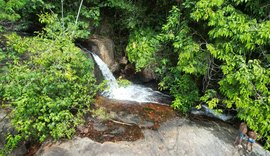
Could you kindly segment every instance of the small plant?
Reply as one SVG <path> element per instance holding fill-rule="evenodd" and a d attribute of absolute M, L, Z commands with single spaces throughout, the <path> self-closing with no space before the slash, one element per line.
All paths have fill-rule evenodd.
<path fill-rule="evenodd" d="M 125 87 L 132 84 L 133 83 L 129 81 L 129 80 L 121 78 L 120 76 L 117 80 L 118 84 L 120 85 L 118 86 Z"/>
<path fill-rule="evenodd" d="M 110 119 L 111 118 L 110 115 L 109 115 L 104 107 L 100 107 L 100 108 L 93 110 L 91 110 L 92 114 L 92 116 L 102 120 L 104 121 Z"/>

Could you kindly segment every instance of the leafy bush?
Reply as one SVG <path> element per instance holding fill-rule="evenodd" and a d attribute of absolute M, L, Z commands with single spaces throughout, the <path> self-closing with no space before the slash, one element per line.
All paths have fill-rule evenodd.
<path fill-rule="evenodd" d="M 135 31 L 130 36 L 129 44 L 127 46 L 128 59 L 135 64 L 137 71 L 149 65 L 154 66 L 154 67 L 161 80 L 159 84 L 161 90 L 169 90 L 170 92 L 175 98 L 172 105 L 175 108 L 187 113 L 191 107 L 195 105 L 195 102 L 199 100 L 199 91 L 194 78 L 189 74 L 200 75 L 205 74 L 207 67 L 207 53 L 200 49 L 199 44 L 195 42 L 189 34 L 189 28 L 186 21 L 180 22 L 181 14 L 180 9 L 174 5 L 169 13 L 167 20 L 162 26 L 160 32 L 156 33 L 150 29 L 143 29 L 139 31 Z"/>
<path fill-rule="evenodd" d="M 172 7 L 166 17 L 166 21 L 161 21 L 161 27 L 150 27 L 157 23 L 148 24 L 148 29 L 139 30 L 145 27 L 138 28 L 132 31 L 127 49 L 128 56 L 130 61 L 135 63 L 138 70 L 150 65 L 155 67 L 161 81 L 159 85 L 161 89 L 168 89 L 175 98 L 172 106 L 186 112 L 190 107 L 195 106 L 201 96 L 201 102 L 207 103 L 212 108 L 216 107 L 220 105 L 238 110 L 238 117 L 242 120 L 246 121 L 250 128 L 259 132 L 266 140 L 266 147 L 270 147 L 270 124 L 269 83 L 270 85 L 269 64 L 270 23 L 268 18 L 269 12 L 269 5 L 264 1 L 245 1 L 237 0 L 233 1 L 215 0 L 208 1 L 204 0 L 185 0 L 183 3 Z M 202 95 L 199 95 L 199 89 L 200 87 Z"/>
<path fill-rule="evenodd" d="M 99 0 L 84 2 L 82 6 L 80 8 L 80 3 L 78 1 L 68 0 L 57 1 L 43 0 L 5 0 L 7 1 L 0 0 L 0 31 L 3 24 L 3 28 L 23 31 L 28 30 L 29 32 L 37 30 L 41 30 L 44 25 L 40 24 L 38 15 L 46 13 L 50 13 L 61 17 L 60 23 L 63 28 L 66 27 L 72 28 L 71 27 L 78 29 L 76 35 L 82 38 L 86 37 L 90 34 L 89 27 L 93 28 L 99 25 L 100 17 L 100 6 L 97 4 Z M 81 11 L 78 13 L 79 6 Z M 80 16 L 80 20 L 76 19 Z"/>
<path fill-rule="evenodd" d="M 90 106 L 99 88 L 95 83 L 95 79 L 93 75 L 93 62 L 78 48 L 76 48 L 68 34 L 62 35 L 54 35 L 61 32 L 55 26 L 53 31 L 49 25 L 45 30 L 46 32 L 34 37 L 21 37 L 15 34 L 11 34 L 6 36 L 8 40 L 9 51 L 7 51 L 6 65 L 8 69 L 1 78 L 1 85 L 3 89 L 2 97 L 4 101 L 8 101 L 13 109 L 10 116 L 12 124 L 19 133 L 14 136 L 10 135 L 7 139 L 7 143 L 4 152 L 6 152 L 13 148 L 20 140 L 31 139 L 37 139 L 42 142 L 49 137 L 56 139 L 65 137 L 69 138 L 74 134 L 76 126 L 83 121 L 83 115 L 90 110 Z M 51 21 L 51 18 L 46 19 Z"/>
<path fill-rule="evenodd" d="M 170 91 L 171 95 L 172 95 L 176 98 L 175 99 L 172 104 L 172 107 L 176 109 L 180 110 L 184 113 L 187 113 L 190 109 L 191 107 L 195 105 L 195 101 L 196 103 L 199 99 L 199 91 L 190 74 L 183 74 L 179 71 L 175 73 L 173 72 L 175 71 L 171 71 L 171 75 L 167 75 L 160 83 L 159 85 L 161 90 L 166 89 Z"/>
<path fill-rule="evenodd" d="M 158 49 L 157 45 L 158 47 L 159 42 L 155 37 L 155 33 L 150 29 L 144 28 L 146 29 L 137 30 L 132 33 L 129 38 L 129 44 L 128 44 L 126 49 L 128 56 L 129 61 L 130 61 L 133 63 L 135 63 L 136 69 L 138 71 L 143 68 L 150 64 L 150 62 L 153 62 L 154 58 L 154 54 Z"/>
<path fill-rule="evenodd" d="M 246 121 L 250 128 L 258 132 L 267 139 L 266 142 L 266 147 L 270 148 L 270 104 L 269 97 L 270 93 L 269 89 L 270 79 L 270 74 L 269 61 L 267 57 L 267 52 L 269 48 L 270 21 L 257 15 L 255 19 L 253 13 L 259 13 L 248 6 L 257 8 L 252 1 L 248 1 L 245 3 L 242 1 L 235 1 L 235 3 L 230 3 L 227 1 L 223 1 L 215 0 L 208 2 L 202 0 L 197 2 L 194 11 L 191 15 L 194 20 L 199 21 L 205 21 L 207 26 L 209 27 L 208 32 L 210 40 L 207 44 L 207 49 L 215 59 L 219 60 L 223 78 L 218 81 L 219 88 L 215 90 L 224 96 L 218 99 L 229 108 L 235 108 L 238 112 L 237 116 L 242 120 Z M 254 10 L 250 12 L 245 12 L 245 10 L 239 10 L 237 5 L 243 5 L 245 9 Z M 264 8 L 259 8 L 260 11 L 264 12 Z M 218 97 L 213 97 L 208 100 L 212 100 Z"/>

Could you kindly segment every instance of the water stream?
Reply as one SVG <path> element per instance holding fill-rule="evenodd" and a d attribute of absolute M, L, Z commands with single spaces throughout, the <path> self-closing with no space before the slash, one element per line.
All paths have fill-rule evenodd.
<path fill-rule="evenodd" d="M 133 84 L 123 87 L 119 86 L 116 79 L 106 64 L 95 54 L 85 49 L 83 49 L 91 53 L 103 76 L 106 81 L 109 88 L 102 93 L 103 96 L 113 99 L 122 100 L 134 101 L 139 102 L 149 102 L 163 104 L 170 104 L 171 102 L 171 97 L 158 91 L 154 91 L 153 89 L 143 86 L 144 85 Z M 191 110 L 191 114 L 198 115 L 203 115 L 219 119 L 225 121 L 229 120 L 233 118 L 233 116 L 229 114 L 223 114 L 217 113 L 213 110 L 204 105 L 203 105 L 201 109 L 192 108 Z"/>
<path fill-rule="evenodd" d="M 145 87 L 141 85 L 136 84 L 132 84 L 125 87 L 123 87 L 119 86 L 116 79 L 108 67 L 99 57 L 99 56 L 91 52 L 92 55 L 96 63 L 101 71 L 103 76 L 106 81 L 107 79 L 107 84 L 109 87 L 109 89 L 103 92 L 102 95 L 112 99 L 125 100 L 141 102 L 148 102 L 161 103 L 165 103 L 169 101 L 170 96 L 169 96 L 158 91 L 154 91 L 153 89 Z"/>
<path fill-rule="evenodd" d="M 124 87 L 118 86 L 117 81 L 108 67 L 96 54 L 92 53 L 92 55 L 94 59 L 102 73 L 102 74 L 107 82 L 109 89 L 103 92 L 103 96 L 105 96 L 112 99 L 123 100 L 142 102 L 164 103 L 168 104 L 172 101 L 168 100 L 171 97 L 158 91 L 154 91 L 153 89 L 142 86 L 143 85 L 132 84 L 128 86 Z M 191 110 L 191 114 L 198 115 L 203 115 L 219 119 L 225 121 L 229 120 L 233 118 L 233 116 L 229 114 L 223 114 L 217 113 L 213 110 L 204 105 L 203 105 L 201 109 L 192 108 Z"/>
<path fill-rule="evenodd" d="M 110 88 L 110 92 L 115 89 L 119 87 L 116 79 L 108 67 L 99 57 L 99 56 L 94 53 L 91 53 L 91 54 L 93 57 L 96 63 L 101 71 L 103 76 L 106 81 L 107 79 L 107 84 Z"/>

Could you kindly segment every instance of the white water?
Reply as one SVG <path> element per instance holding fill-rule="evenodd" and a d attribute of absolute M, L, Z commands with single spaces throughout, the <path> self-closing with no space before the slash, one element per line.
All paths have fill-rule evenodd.
<path fill-rule="evenodd" d="M 227 121 L 233 118 L 233 116 L 229 114 L 218 113 L 214 111 L 216 110 L 211 109 L 205 105 L 204 106 L 203 104 L 201 109 L 194 108 L 191 110 L 191 114 L 198 115 L 206 115 L 206 116 L 219 119 L 223 121 Z"/>
<path fill-rule="evenodd" d="M 155 102 L 159 103 L 163 99 L 169 98 L 169 96 L 157 91 L 155 91 L 150 88 L 145 87 L 141 85 L 132 84 L 125 87 L 120 87 L 117 83 L 117 81 L 111 72 L 108 67 L 96 54 L 92 53 L 91 53 L 98 66 L 101 71 L 103 76 L 104 76 L 104 79 L 108 81 L 107 83 L 109 87 L 109 89 L 103 92 L 103 95 L 113 99 L 124 100 L 134 101 L 141 102 Z"/>
<path fill-rule="evenodd" d="M 167 95 L 157 91 L 155 91 L 150 88 L 145 87 L 141 85 L 132 84 L 128 86 L 124 87 L 120 87 L 117 83 L 117 81 L 111 72 L 106 64 L 95 54 L 91 52 L 91 53 L 93 57 L 100 69 L 102 73 L 102 74 L 110 87 L 109 89 L 103 92 L 103 95 L 112 99 L 125 100 L 141 102 L 152 102 L 159 103 L 164 99 L 168 99 L 171 98 Z M 191 110 L 191 113 L 195 115 L 205 115 L 211 117 L 217 118 L 221 120 L 226 121 L 232 119 L 233 117 L 232 115 L 222 114 L 218 114 L 214 111 L 208 108 L 208 107 L 204 105 L 203 104 L 202 109 L 199 110 L 195 108 Z"/>
<path fill-rule="evenodd" d="M 125 100 L 141 102 L 160 102 L 160 99 L 165 97 L 168 96 L 160 92 L 152 90 L 151 88 L 148 88 L 141 85 L 131 84 L 131 85 L 124 87 L 120 87 L 113 89 L 109 97 L 114 99 Z"/>
<path fill-rule="evenodd" d="M 104 79 L 108 81 L 107 83 L 109 87 L 110 85 L 110 90 L 112 90 L 116 88 L 118 88 L 117 80 L 115 78 L 108 67 L 99 57 L 99 56 L 93 53 L 91 53 L 95 61 L 99 67 L 100 71 L 101 69 L 102 74 L 104 77 Z"/>

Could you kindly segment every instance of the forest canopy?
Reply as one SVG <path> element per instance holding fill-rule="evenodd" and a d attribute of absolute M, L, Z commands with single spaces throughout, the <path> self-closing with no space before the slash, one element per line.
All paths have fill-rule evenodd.
<path fill-rule="evenodd" d="M 49 83 L 55 84 L 57 89 L 62 89 L 57 83 L 76 91 L 83 90 L 83 96 L 87 96 L 89 88 L 84 88 L 86 83 L 95 89 L 94 80 L 90 72 L 91 64 L 74 44 L 75 40 L 86 38 L 96 33 L 106 19 L 112 26 L 115 42 L 119 48 L 117 52 L 126 54 L 130 62 L 134 64 L 137 72 L 149 66 L 154 69 L 157 75 L 160 90 L 168 90 L 174 98 L 172 107 L 186 113 L 192 108 L 202 104 L 206 104 L 211 108 L 236 111 L 239 119 L 245 121 L 251 129 L 257 131 L 264 139 L 266 148 L 270 147 L 270 41 L 270 2 L 266 0 L 177 0 L 173 1 L 161 0 L 89 0 L 81 1 L 63 0 L 59 1 L 39 0 L 0 0 L 0 26 L 1 34 L 6 36 L 7 48 L 0 49 L 0 71 L 1 77 L 0 96 L 3 101 L 10 102 L 16 107 L 23 109 L 36 105 L 33 96 L 41 96 L 48 107 L 53 103 L 63 105 L 66 111 L 74 106 L 67 106 L 72 101 L 85 104 L 90 102 L 96 91 L 91 93 L 91 97 L 85 101 L 81 101 L 80 95 L 74 95 L 66 99 L 66 93 L 59 94 L 60 99 L 56 97 L 50 97 L 42 88 L 47 88 Z M 39 139 L 43 139 L 50 135 L 56 138 L 64 136 L 56 133 L 55 125 L 50 127 L 51 133 L 46 133 Z M 28 127 L 20 127 L 29 124 L 22 121 L 22 125 L 18 125 L 17 130 L 23 134 L 26 139 L 30 135 L 26 133 Z M 31 84 L 27 91 L 13 88 L 24 84 L 28 84 L 31 80 Z M 46 130 L 42 124 L 35 128 L 41 135 Z M 52 48 L 47 51 L 52 57 L 44 56 L 43 52 L 49 44 Z M 22 33 L 27 31 L 28 37 L 20 37 L 13 32 Z M 19 116 L 14 112 L 13 116 L 14 124 L 18 123 Z M 67 136 L 73 133 L 68 130 L 63 132 Z M 67 114 L 66 119 L 72 118 L 73 113 Z M 48 69 L 48 75 L 44 77 L 44 69 Z M 82 78 L 78 78 L 80 74 L 88 76 Z M 65 99 L 65 103 L 60 102 L 61 98 Z M 29 105 L 23 100 L 30 100 Z M 26 99 L 22 99 L 24 93 Z M 81 111 L 83 106 L 79 106 Z M 72 121 L 71 125 L 76 124 Z"/>

